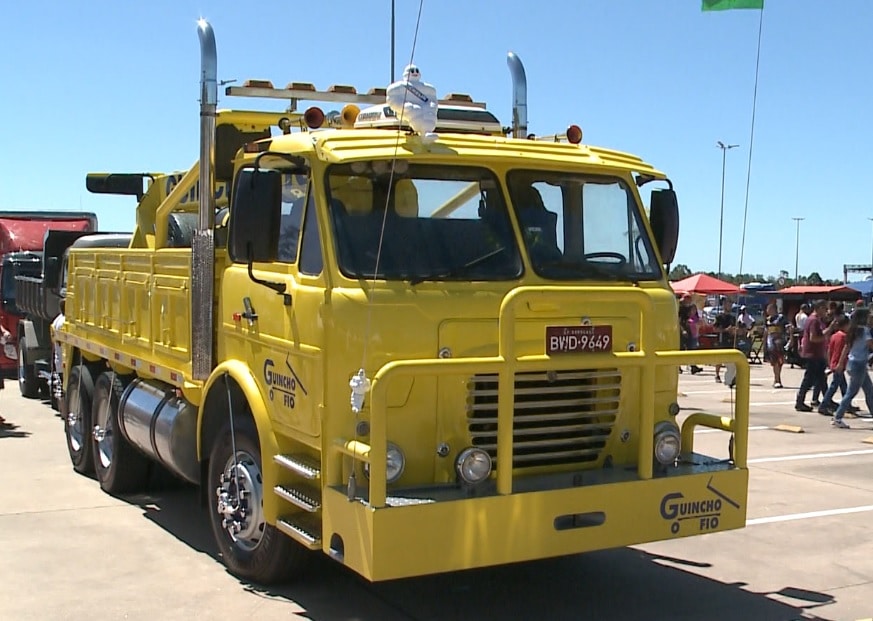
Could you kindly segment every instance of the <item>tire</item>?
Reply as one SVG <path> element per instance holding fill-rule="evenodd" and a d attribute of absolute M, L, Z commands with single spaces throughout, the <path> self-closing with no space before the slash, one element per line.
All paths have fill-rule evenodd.
<path fill-rule="evenodd" d="M 110 370 L 101 374 L 98 378 L 94 388 L 91 419 L 95 430 L 91 437 L 94 471 L 102 489 L 108 493 L 114 495 L 142 491 L 148 487 L 150 461 L 127 441 L 122 432 L 119 406 L 123 390 L 131 378 L 120 376 Z"/>
<path fill-rule="evenodd" d="M 91 369 L 86 364 L 78 364 L 71 370 L 66 398 L 66 410 L 67 414 L 64 418 L 64 424 L 68 450 L 73 467 L 76 472 L 89 475 L 93 473 L 94 466 L 91 436 L 92 430 L 91 417 L 94 386 Z"/>
<path fill-rule="evenodd" d="M 236 473 L 240 488 L 248 492 L 244 501 L 245 515 L 228 507 L 236 499 L 230 425 L 226 425 L 217 436 L 210 455 L 207 489 L 210 522 L 217 545 L 225 564 L 231 572 L 244 579 L 261 584 L 272 584 L 285 581 L 301 570 L 310 556 L 307 550 L 264 521 L 262 495 L 273 491 L 263 489 L 261 467 L 261 455 L 256 433 L 251 422 L 246 421 L 236 424 L 235 437 L 237 464 Z M 240 525 L 240 530 L 231 534 L 232 527 L 224 527 L 225 517 Z"/>
<path fill-rule="evenodd" d="M 23 397 L 33 399 L 39 396 L 40 389 L 38 377 L 36 377 L 34 365 L 28 363 L 26 343 L 23 333 L 18 343 L 19 350 L 18 353 L 18 377 L 20 392 Z"/>

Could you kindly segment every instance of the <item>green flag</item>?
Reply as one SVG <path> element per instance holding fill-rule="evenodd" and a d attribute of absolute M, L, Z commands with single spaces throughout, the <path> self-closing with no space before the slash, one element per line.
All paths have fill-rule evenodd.
<path fill-rule="evenodd" d="M 713 11 L 739 9 L 763 9 L 764 0 L 702 0 L 702 11 Z"/>

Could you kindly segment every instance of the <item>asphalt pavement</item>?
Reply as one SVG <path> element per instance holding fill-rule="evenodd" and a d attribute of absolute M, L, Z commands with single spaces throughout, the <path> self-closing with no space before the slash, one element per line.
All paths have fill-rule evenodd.
<path fill-rule="evenodd" d="M 315 555 L 306 576 L 291 584 L 267 590 L 241 581 L 226 572 L 217 555 L 205 514 L 193 487 L 156 480 L 150 493 L 118 499 L 104 494 L 95 481 L 74 473 L 67 457 L 62 424 L 46 403 L 21 398 L 13 381 L 0 394 L 0 411 L 9 424 L 0 428 L 0 471 L 7 473 L 0 484 L 0 620 L 84 619 L 181 620 L 205 618 L 349 620 L 554 619 L 691 619 L 723 620 L 860 619 L 873 617 L 873 543 L 870 536 L 873 513 L 873 442 L 873 423 L 848 418 L 853 430 L 834 430 L 825 416 L 794 412 L 794 393 L 801 371 L 785 368 L 783 389 L 773 389 L 769 367 L 753 365 L 748 526 L 741 530 L 556 559 L 376 584 L 370 584 L 324 557 Z M 680 375 L 680 417 L 701 410 L 729 415 L 733 406 L 731 390 L 716 381 L 709 367 L 701 375 Z M 727 452 L 727 435 L 700 429 L 694 443 L 703 453 Z"/>

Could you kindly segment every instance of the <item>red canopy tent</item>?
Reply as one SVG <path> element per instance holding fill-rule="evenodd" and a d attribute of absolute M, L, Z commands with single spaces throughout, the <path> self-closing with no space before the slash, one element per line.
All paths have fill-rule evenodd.
<path fill-rule="evenodd" d="M 699 273 L 687 278 L 670 283 L 672 288 L 676 293 L 681 292 L 705 294 L 719 294 L 728 295 L 737 294 L 741 292 L 740 288 L 734 284 L 723 281 L 703 273 Z"/>

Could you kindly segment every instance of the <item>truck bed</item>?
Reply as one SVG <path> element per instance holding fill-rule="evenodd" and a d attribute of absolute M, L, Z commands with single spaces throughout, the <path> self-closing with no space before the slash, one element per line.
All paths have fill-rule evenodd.
<path fill-rule="evenodd" d="M 94 345 L 125 366 L 136 368 L 141 375 L 157 377 L 176 385 L 191 377 L 191 289 L 190 282 L 191 249 L 140 250 L 128 249 L 121 252 L 113 248 L 75 248 L 70 252 L 69 275 L 66 302 L 67 331 L 73 336 Z"/>
<path fill-rule="evenodd" d="M 38 317 L 51 322 L 60 312 L 59 305 L 60 297 L 57 292 L 44 286 L 44 279 L 39 277 L 17 276 L 16 281 L 16 304 L 21 311 L 32 317 Z"/>

